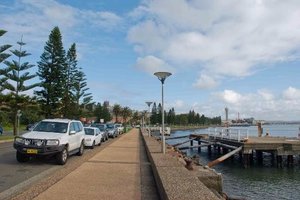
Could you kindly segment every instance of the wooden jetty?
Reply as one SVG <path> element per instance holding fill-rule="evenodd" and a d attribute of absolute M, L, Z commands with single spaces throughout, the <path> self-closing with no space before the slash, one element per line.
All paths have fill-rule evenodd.
<path fill-rule="evenodd" d="M 264 155 L 268 153 L 271 157 L 272 164 L 276 163 L 278 167 L 283 167 L 284 163 L 288 166 L 292 166 L 295 158 L 300 156 L 300 139 L 295 138 L 275 137 L 266 136 L 264 137 L 248 137 L 248 131 L 243 129 L 240 130 L 236 129 L 223 128 L 225 129 L 211 131 L 207 134 L 192 134 L 188 136 L 188 140 L 172 145 L 180 150 L 195 148 L 197 148 L 200 153 L 202 147 L 206 146 L 208 154 L 211 154 L 213 150 L 223 156 L 215 160 L 208 163 L 208 166 L 211 167 L 235 155 L 235 154 L 239 154 L 241 160 L 245 168 L 249 167 L 253 162 L 254 158 L 258 164 L 263 164 Z M 190 146 L 186 147 L 179 147 L 183 144 L 190 142 Z M 194 145 L 194 141 L 198 143 L 197 145 Z M 180 137 L 172 138 L 173 139 L 177 139 Z"/>

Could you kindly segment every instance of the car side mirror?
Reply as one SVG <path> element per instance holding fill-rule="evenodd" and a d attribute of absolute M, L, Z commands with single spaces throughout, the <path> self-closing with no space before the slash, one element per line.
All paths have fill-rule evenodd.
<path fill-rule="evenodd" d="M 73 130 L 69 132 L 69 135 L 73 135 L 77 132 L 74 130 Z"/>

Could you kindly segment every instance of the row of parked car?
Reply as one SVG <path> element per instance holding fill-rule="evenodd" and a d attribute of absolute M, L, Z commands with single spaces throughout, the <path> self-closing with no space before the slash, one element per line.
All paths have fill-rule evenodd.
<path fill-rule="evenodd" d="M 63 165 L 67 162 L 68 157 L 73 154 L 77 154 L 79 156 L 83 155 L 84 149 L 85 147 L 89 147 L 93 148 L 97 145 L 101 145 L 101 143 L 107 141 L 109 137 L 114 138 L 123 133 L 125 128 L 120 124 L 115 124 L 111 123 L 107 124 L 103 124 L 97 123 L 84 127 L 82 123 L 78 120 L 60 119 L 45 119 L 36 124 L 30 131 L 18 137 L 15 137 L 14 144 L 14 148 L 17 150 L 16 155 L 17 162 L 26 162 L 32 157 L 55 157 L 58 164 Z"/>

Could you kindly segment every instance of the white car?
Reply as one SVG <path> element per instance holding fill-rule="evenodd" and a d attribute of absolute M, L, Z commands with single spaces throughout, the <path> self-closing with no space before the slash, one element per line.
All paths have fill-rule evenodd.
<path fill-rule="evenodd" d="M 100 128 L 92 127 L 86 127 L 84 128 L 85 134 L 85 146 L 88 146 L 92 148 L 93 149 L 95 145 L 99 145 L 100 147 L 102 139 L 102 134 L 99 129 Z"/>
<path fill-rule="evenodd" d="M 81 122 L 76 120 L 62 119 L 45 119 L 40 122 L 35 126 L 33 130 L 29 132 L 24 134 L 20 137 L 15 137 L 14 143 L 14 147 L 17 151 L 16 154 L 16 158 L 18 162 L 24 162 L 29 161 L 30 157 L 41 156 L 47 156 L 51 155 L 55 156 L 58 164 L 63 165 L 67 162 L 67 159 L 70 155 L 75 153 L 80 156 L 84 153 L 84 135 L 85 137 L 83 126 Z"/>
<path fill-rule="evenodd" d="M 122 124 L 115 124 L 116 128 L 117 126 L 118 132 L 119 134 L 123 134 L 124 132 L 124 128 Z"/>

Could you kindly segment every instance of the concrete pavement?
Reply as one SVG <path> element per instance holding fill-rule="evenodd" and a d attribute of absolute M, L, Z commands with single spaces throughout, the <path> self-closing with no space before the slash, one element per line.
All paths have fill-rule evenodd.
<path fill-rule="evenodd" d="M 37 200 L 50 199 L 48 200 L 65 199 L 122 199 L 126 200 L 131 199 L 159 199 L 152 173 L 149 161 L 147 159 L 145 150 L 138 129 L 132 129 L 131 131 L 123 135 L 89 160 L 35 198 Z"/>

